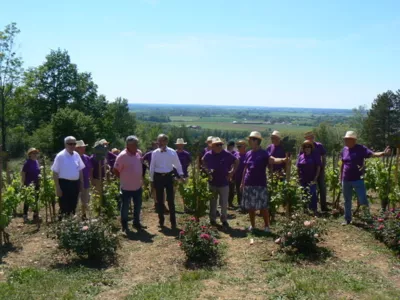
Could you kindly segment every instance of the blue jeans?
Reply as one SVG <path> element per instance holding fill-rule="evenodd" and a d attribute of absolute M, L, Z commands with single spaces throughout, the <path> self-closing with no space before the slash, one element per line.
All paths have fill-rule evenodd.
<path fill-rule="evenodd" d="M 130 191 L 122 190 L 121 188 L 121 222 L 123 227 L 127 226 L 129 209 L 130 202 L 133 197 L 134 208 L 133 215 L 133 224 L 135 225 L 139 225 L 140 223 L 140 217 L 142 202 L 142 188 L 139 189 L 135 191 Z"/>
<path fill-rule="evenodd" d="M 343 193 L 345 204 L 345 220 L 349 222 L 352 220 L 352 203 L 353 189 L 354 189 L 357 195 L 359 202 L 360 205 L 364 205 L 368 206 L 369 204 L 368 203 L 364 181 L 365 180 L 359 180 L 355 181 L 343 181 L 342 183 Z"/>
<path fill-rule="evenodd" d="M 310 195 L 309 209 L 315 212 L 317 212 L 318 197 L 317 196 L 317 185 L 315 184 L 309 185 L 311 184 L 303 184 L 302 186 L 304 191 Z"/>

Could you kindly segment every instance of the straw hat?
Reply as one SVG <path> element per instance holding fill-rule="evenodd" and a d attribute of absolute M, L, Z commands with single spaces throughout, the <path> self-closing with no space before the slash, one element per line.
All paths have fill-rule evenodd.
<path fill-rule="evenodd" d="M 306 132 L 304 135 L 304 138 L 307 139 L 310 137 L 314 137 L 314 133 L 312 131 L 308 131 L 310 132 Z"/>
<path fill-rule="evenodd" d="M 347 131 L 344 137 L 344 139 L 357 139 L 357 134 L 353 131 Z"/>
<path fill-rule="evenodd" d="M 305 145 L 311 145 L 312 149 L 314 149 L 314 143 L 310 140 L 305 140 L 302 145 L 303 148 Z"/>
<path fill-rule="evenodd" d="M 261 132 L 256 131 L 252 131 L 254 132 L 251 132 L 248 138 L 256 138 L 260 140 L 261 140 L 263 139 L 260 133 Z"/>
<path fill-rule="evenodd" d="M 186 145 L 187 143 L 186 141 L 185 143 L 183 138 L 178 138 L 175 144 L 176 145 Z"/>
<path fill-rule="evenodd" d="M 272 132 L 271 137 L 274 136 L 279 138 L 280 139 L 281 139 L 281 135 L 279 131 L 276 130 Z"/>
<path fill-rule="evenodd" d="M 212 142 L 213 138 L 213 136 L 209 136 L 206 140 L 205 142 L 208 143 Z"/>
<path fill-rule="evenodd" d="M 236 142 L 236 145 L 239 145 L 246 146 L 247 144 L 245 140 L 240 140 Z"/>
<path fill-rule="evenodd" d="M 105 139 L 101 139 L 101 140 L 95 142 L 94 148 L 95 147 L 96 147 L 100 145 L 103 146 L 105 146 L 109 144 Z"/>
<path fill-rule="evenodd" d="M 85 144 L 83 140 L 78 140 L 80 141 L 76 141 L 76 147 L 85 147 L 89 145 Z"/>
<path fill-rule="evenodd" d="M 29 155 L 36 152 L 37 153 L 41 152 L 37 149 L 35 148 L 30 148 L 27 152 L 28 157 Z"/>
<path fill-rule="evenodd" d="M 120 150 L 116 148 L 114 148 L 110 151 L 114 154 L 120 153 Z"/>
<path fill-rule="evenodd" d="M 213 145 L 218 144 L 222 144 L 223 146 L 224 142 L 218 137 L 214 137 L 212 140 L 211 144 Z"/>

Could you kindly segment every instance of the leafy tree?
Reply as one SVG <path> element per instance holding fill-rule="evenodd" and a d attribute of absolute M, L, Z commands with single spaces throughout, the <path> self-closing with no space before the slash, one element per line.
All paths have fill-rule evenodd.
<path fill-rule="evenodd" d="M 22 59 L 17 56 L 15 50 L 15 40 L 20 31 L 14 22 L 5 27 L 5 31 L 0 31 L 0 108 L 2 141 L 3 149 L 7 149 L 6 144 L 7 129 L 6 109 L 12 97 L 16 87 L 18 86 L 21 78 L 22 71 Z"/>
<path fill-rule="evenodd" d="M 64 138 L 71 135 L 75 137 L 79 140 L 84 140 L 88 145 L 93 145 L 96 139 L 97 135 L 97 128 L 94 121 L 92 117 L 86 115 L 82 112 L 67 108 L 63 109 L 60 109 L 57 113 L 53 115 L 51 123 L 52 127 L 54 140 L 53 141 L 54 149 L 53 147 L 54 152 L 58 151 L 63 148 L 64 142 Z"/>
<path fill-rule="evenodd" d="M 45 124 L 35 130 L 29 138 L 29 147 L 33 147 L 37 148 L 43 153 L 49 156 L 50 158 L 53 153 L 54 142 L 53 138 L 54 138 L 52 125 L 49 123 L 50 124 Z"/>
<path fill-rule="evenodd" d="M 374 101 L 366 119 L 365 118 L 364 127 L 366 140 L 368 145 L 375 149 L 384 149 L 388 145 L 393 145 L 397 135 L 400 130 L 400 89 L 396 94 L 389 90 L 383 94 L 379 94 Z"/>
<path fill-rule="evenodd" d="M 360 106 L 357 108 L 352 109 L 353 113 L 353 114 L 350 118 L 350 127 L 354 129 L 357 132 L 358 136 L 359 142 L 363 144 L 365 136 L 365 131 L 364 124 L 368 114 L 368 110 L 367 110 L 366 106 Z"/>
<path fill-rule="evenodd" d="M 26 151 L 28 147 L 28 142 L 29 136 L 24 127 L 20 125 L 17 126 L 12 128 L 7 129 L 8 133 L 7 134 L 9 138 L 8 139 L 8 148 L 10 152 L 10 156 L 13 157 L 19 157 L 23 156 Z"/>

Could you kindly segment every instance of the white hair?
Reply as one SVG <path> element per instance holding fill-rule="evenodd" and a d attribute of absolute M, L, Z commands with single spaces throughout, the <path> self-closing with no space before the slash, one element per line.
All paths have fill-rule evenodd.
<path fill-rule="evenodd" d="M 68 136 L 66 137 L 65 137 L 64 141 L 65 145 L 68 141 L 76 141 L 76 138 L 72 136 Z"/>
<path fill-rule="evenodd" d="M 126 143 L 134 141 L 132 142 L 136 142 L 137 145 L 139 141 L 139 140 L 135 135 L 131 135 L 126 138 Z"/>

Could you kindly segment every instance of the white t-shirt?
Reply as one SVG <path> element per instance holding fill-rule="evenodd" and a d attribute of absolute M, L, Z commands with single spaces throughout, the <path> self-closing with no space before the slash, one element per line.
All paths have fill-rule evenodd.
<path fill-rule="evenodd" d="M 73 180 L 79 180 L 80 171 L 85 168 L 85 166 L 79 154 L 74 151 L 72 155 L 65 149 L 60 152 L 57 155 L 52 166 L 51 170 L 57 173 L 60 179 Z"/>

